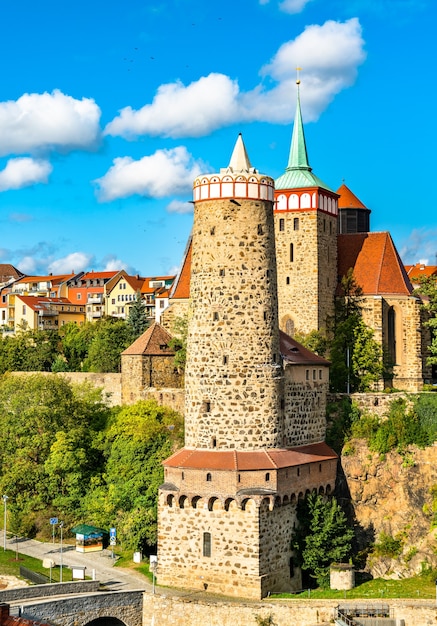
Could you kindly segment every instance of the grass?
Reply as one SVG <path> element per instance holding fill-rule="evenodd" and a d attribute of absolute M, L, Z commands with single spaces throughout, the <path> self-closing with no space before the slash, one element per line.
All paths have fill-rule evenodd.
<path fill-rule="evenodd" d="M 28 556 L 18 553 L 18 560 L 16 551 L 0 549 L 0 575 L 15 576 L 22 580 L 26 580 L 20 574 L 20 565 L 40 574 L 50 577 L 50 569 L 44 568 L 40 559 Z M 63 582 L 68 582 L 72 580 L 72 570 L 66 567 L 63 567 Z M 59 582 L 60 574 L 60 568 L 56 566 L 52 568 L 52 582 Z"/>
<path fill-rule="evenodd" d="M 375 579 L 360 583 L 358 578 L 357 586 L 353 589 L 346 591 L 339 591 L 327 589 L 312 589 L 296 594 L 274 594 L 274 597 L 303 599 L 301 598 L 326 599 L 376 599 L 380 600 L 385 598 L 434 599 L 436 596 L 436 572 L 430 571 L 414 577 L 399 580 Z"/>
<path fill-rule="evenodd" d="M 140 573 L 147 578 L 151 583 L 153 580 L 153 573 L 149 569 L 149 564 L 148 559 L 139 564 L 133 564 L 133 551 L 120 551 L 118 550 L 114 553 L 117 558 L 115 564 L 116 566 L 130 569 L 134 570 Z"/>

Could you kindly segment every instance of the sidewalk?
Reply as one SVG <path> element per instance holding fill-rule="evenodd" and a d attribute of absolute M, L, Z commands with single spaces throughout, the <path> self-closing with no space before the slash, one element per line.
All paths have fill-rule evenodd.
<path fill-rule="evenodd" d="M 62 561 L 63 567 L 79 566 L 86 567 L 85 575 L 97 579 L 109 590 L 136 590 L 140 589 L 151 590 L 152 586 L 148 579 L 135 571 L 118 567 L 114 567 L 115 561 L 110 550 L 90 553 L 81 553 L 76 551 L 74 546 L 67 544 L 63 544 L 62 551 Z M 52 559 L 59 567 L 61 560 L 60 543 L 45 543 L 30 539 L 18 538 L 17 543 L 15 538 L 7 539 L 6 548 L 14 552 L 17 545 L 19 553 L 41 559 Z M 0 535 L 2 550 L 4 543 L 3 530 Z"/>

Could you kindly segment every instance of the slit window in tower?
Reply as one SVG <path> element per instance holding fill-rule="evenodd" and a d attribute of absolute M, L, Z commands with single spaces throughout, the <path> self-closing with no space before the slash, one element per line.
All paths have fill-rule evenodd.
<path fill-rule="evenodd" d="M 228 363 L 228 356 L 226 355 L 224 356 L 223 357 L 223 365 L 227 365 Z"/>
<path fill-rule="evenodd" d="M 211 410 L 211 403 L 208 401 L 207 400 L 204 404 L 204 408 L 206 413 L 209 413 Z"/>
<path fill-rule="evenodd" d="M 268 320 L 267 319 L 267 313 L 265 310 L 263 314 L 264 321 Z"/>
<path fill-rule="evenodd" d="M 284 218 L 280 218 L 279 221 L 279 231 L 284 231 L 285 227 L 285 222 Z"/>
<path fill-rule="evenodd" d="M 207 532 L 203 532 L 203 556 L 206 557 L 211 557 L 211 533 Z"/>
<path fill-rule="evenodd" d="M 211 473 L 207 473 L 206 477 L 206 481 L 209 482 L 213 481 L 212 480 L 212 477 Z"/>
<path fill-rule="evenodd" d="M 332 222 L 330 222 L 329 227 L 330 235 L 332 235 Z"/>
<path fill-rule="evenodd" d="M 290 283 L 290 277 L 287 276 L 286 279 L 286 284 L 289 285 Z"/>
<path fill-rule="evenodd" d="M 213 315 L 213 319 L 214 321 L 218 321 L 219 317 L 219 316 L 218 312 L 214 312 Z"/>
<path fill-rule="evenodd" d="M 294 246 L 292 242 L 290 245 L 290 262 L 293 262 L 294 260 Z"/>
<path fill-rule="evenodd" d="M 300 476 L 300 469 L 298 466 L 297 471 L 297 476 Z"/>
<path fill-rule="evenodd" d="M 326 229 L 326 219 L 323 219 L 323 230 L 325 233 Z"/>
<path fill-rule="evenodd" d="M 309 370 L 310 369 L 306 369 L 306 380 L 309 380 L 310 379 Z"/>
<path fill-rule="evenodd" d="M 293 225 L 294 230 L 297 231 L 299 230 L 299 218 L 294 218 Z"/>
<path fill-rule="evenodd" d="M 211 227 L 210 231 L 210 235 L 213 236 L 215 235 L 215 227 L 213 227 L 215 226 Z"/>
<path fill-rule="evenodd" d="M 258 224 L 257 230 L 258 234 L 259 235 L 263 235 L 263 228 L 261 224 Z"/>
<path fill-rule="evenodd" d="M 268 482 L 270 481 L 270 474 L 268 471 L 265 475 L 265 481 Z"/>
<path fill-rule="evenodd" d="M 217 447 L 217 441 L 215 437 L 213 437 L 212 442 L 212 447 L 215 448 Z"/>
<path fill-rule="evenodd" d="M 224 269 L 220 269 L 219 272 L 219 276 L 223 277 L 224 275 L 225 277 L 225 271 Z"/>

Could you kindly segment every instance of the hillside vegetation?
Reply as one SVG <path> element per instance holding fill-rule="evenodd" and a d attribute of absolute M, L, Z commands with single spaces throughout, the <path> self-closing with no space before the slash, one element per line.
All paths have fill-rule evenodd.
<path fill-rule="evenodd" d="M 179 414 L 152 401 L 142 401 L 132 406 L 109 409 L 103 401 L 101 391 L 89 385 L 73 385 L 62 376 L 31 374 L 27 376 L 3 375 L 0 379 L 0 493 L 8 495 L 8 531 L 18 535 L 50 537 L 49 517 L 59 517 L 67 529 L 79 523 L 86 523 L 105 528 L 115 526 L 124 548 L 145 550 L 156 543 L 156 508 L 158 485 L 164 481 L 161 461 L 183 442 L 183 420 Z"/>

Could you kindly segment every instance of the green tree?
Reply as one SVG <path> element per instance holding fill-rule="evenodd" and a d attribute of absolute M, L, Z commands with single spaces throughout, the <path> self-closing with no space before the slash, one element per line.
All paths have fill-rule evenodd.
<path fill-rule="evenodd" d="M 437 277 L 435 276 L 421 278 L 420 286 L 417 291 L 418 293 L 426 296 L 423 302 L 423 310 L 427 319 L 423 324 L 430 329 L 431 337 L 430 345 L 428 347 L 429 355 L 426 362 L 430 365 L 437 365 Z"/>
<path fill-rule="evenodd" d="M 59 331 L 60 347 L 60 351 L 67 365 L 67 371 L 82 371 L 83 363 L 87 356 L 89 348 L 98 330 L 98 323 L 87 322 L 80 327 L 76 323 L 70 322 L 62 327 Z"/>
<path fill-rule="evenodd" d="M 328 350 L 328 339 L 324 330 L 313 330 L 306 334 L 299 333 L 295 333 L 293 337 L 296 341 L 315 353 L 324 358 Z"/>
<path fill-rule="evenodd" d="M 335 562 L 342 562 L 350 556 L 353 531 L 349 526 L 345 514 L 335 498 L 330 499 L 314 493 L 309 495 L 298 503 L 297 513 L 298 525 L 292 540 L 292 546 L 294 550 L 297 564 L 313 578 L 317 580 L 318 586 L 326 586 L 329 580 L 329 566 Z"/>
<path fill-rule="evenodd" d="M 106 495 L 108 503 L 106 524 L 116 521 L 119 528 L 124 547 L 136 549 L 154 545 L 156 541 L 157 519 L 157 501 L 158 487 L 163 481 L 163 472 L 162 461 L 183 443 L 183 421 L 181 416 L 173 410 L 159 405 L 154 400 L 147 400 L 115 411 L 113 418 L 105 433 L 104 451 L 106 458 L 105 480 L 106 484 Z M 94 493 L 88 497 L 87 507 L 101 497 L 101 484 Z"/>
<path fill-rule="evenodd" d="M 88 354 L 83 363 L 83 370 L 94 372 L 116 372 L 120 371 L 121 363 L 121 353 L 132 343 L 133 339 L 131 328 L 123 319 L 108 318 L 95 323 L 96 331 L 88 350 Z"/>
<path fill-rule="evenodd" d="M 342 296 L 336 299 L 334 319 L 329 322 L 329 357 L 331 361 L 330 376 L 330 385 L 332 390 L 341 392 L 366 391 L 370 389 L 372 384 L 380 380 L 384 371 L 382 347 L 375 341 L 373 331 L 364 324 L 361 314 L 360 298 L 362 294 L 362 290 L 356 282 L 351 268 L 341 282 Z"/>
<path fill-rule="evenodd" d="M 169 347 L 176 351 L 174 359 L 175 366 L 179 372 L 183 372 L 185 370 L 186 358 L 186 352 L 188 328 L 188 316 L 186 315 L 181 317 L 176 317 L 173 323 L 172 330 L 172 334 L 173 336 L 169 343 Z"/>
<path fill-rule="evenodd" d="M 131 328 L 133 337 L 135 339 L 141 335 L 149 326 L 149 320 L 147 317 L 147 312 L 145 304 L 142 298 L 139 290 L 136 294 L 135 300 L 129 309 L 129 313 L 128 317 L 127 322 Z"/>
<path fill-rule="evenodd" d="M 57 493 L 57 488 L 61 485 L 64 496 L 68 497 L 74 486 L 62 472 L 56 477 L 56 466 L 60 468 L 63 462 L 63 454 L 69 453 L 71 457 L 65 459 L 71 469 L 73 465 L 74 447 L 80 445 L 88 457 L 86 463 L 81 460 L 78 451 L 76 460 L 80 462 L 76 471 L 84 472 L 84 489 L 90 470 L 101 471 L 93 442 L 93 433 L 102 429 L 108 416 L 108 410 L 102 400 L 100 392 L 87 386 L 74 386 L 61 376 L 33 374 L 24 376 L 12 375 L 3 375 L 0 380 L 0 491 L 9 495 L 9 508 L 17 527 L 27 534 L 38 531 L 34 523 L 40 512 L 46 510 Z M 72 505 L 77 506 L 77 496 L 72 499 Z M 74 515 L 77 511 L 70 512 Z"/>

